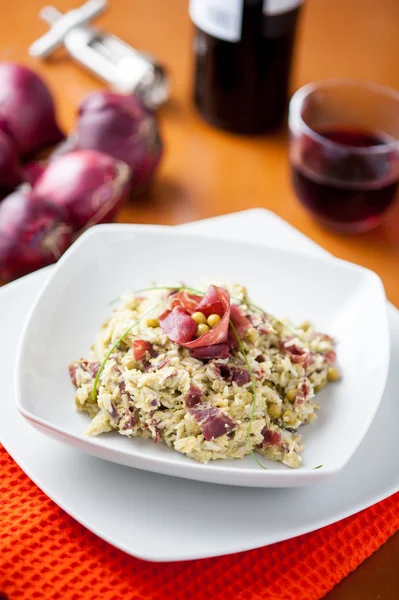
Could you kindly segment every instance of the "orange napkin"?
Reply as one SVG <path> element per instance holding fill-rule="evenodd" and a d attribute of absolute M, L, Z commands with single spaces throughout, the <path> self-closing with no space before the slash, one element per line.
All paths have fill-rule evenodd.
<path fill-rule="evenodd" d="M 399 493 L 351 517 L 312 533 L 256 550 L 219 558 L 175 563 L 151 563 L 136 559 L 114 548 L 84 528 L 50 500 L 22 471 L 4 449 L 0 446 L 0 495 L 1 501 L 0 524 L 0 598 L 12 600 L 207 600 L 316 600 L 321 598 L 337 583 L 369 556 L 399 528 Z"/>

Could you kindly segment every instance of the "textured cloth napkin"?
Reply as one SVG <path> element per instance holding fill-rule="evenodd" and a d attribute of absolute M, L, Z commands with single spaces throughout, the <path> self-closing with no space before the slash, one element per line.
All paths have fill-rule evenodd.
<path fill-rule="evenodd" d="M 0 600 L 121 600 L 316 600 L 321 598 L 337 583 L 369 556 L 399 528 L 399 493 L 353 516 L 309 534 L 259 549 L 224 557 L 177 563 L 151 563 L 136 559 L 114 548 L 84 528 L 50 500 L 22 471 L 4 449 L 0 446 Z"/>

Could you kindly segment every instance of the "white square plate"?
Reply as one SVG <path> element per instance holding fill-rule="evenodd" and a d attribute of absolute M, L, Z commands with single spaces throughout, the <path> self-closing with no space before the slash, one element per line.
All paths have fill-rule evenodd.
<path fill-rule="evenodd" d="M 262 245 L 205 238 L 163 227 L 123 225 L 109 225 L 93 228 L 81 237 L 59 262 L 32 309 L 22 337 L 17 363 L 17 407 L 32 424 L 48 434 L 92 455 L 132 467 L 207 482 L 259 487 L 294 487 L 324 480 L 344 467 L 362 440 L 377 410 L 386 380 L 389 358 L 388 330 L 385 298 L 381 281 L 374 273 L 349 263 L 284 251 Z M 268 462 L 269 471 L 263 471 L 248 457 L 242 461 L 219 461 L 206 465 L 200 465 L 161 444 L 155 445 L 148 440 L 130 439 L 110 434 L 91 439 L 83 433 L 88 420 L 73 409 L 73 390 L 66 367 L 71 361 L 86 355 L 100 325 L 109 312 L 109 301 L 124 291 L 143 287 L 154 281 L 183 280 L 189 285 L 204 276 L 221 276 L 247 285 L 254 300 L 272 314 L 289 316 L 293 321 L 312 320 L 318 327 L 339 339 L 338 356 L 344 377 L 340 383 L 329 387 L 318 396 L 322 405 L 317 422 L 303 429 L 305 449 L 303 467 L 293 472 L 283 465 Z"/>
<path fill-rule="evenodd" d="M 152 561 L 189 560 L 237 552 L 271 544 L 309 532 L 354 514 L 399 491 L 399 454 L 393 450 L 399 435 L 399 406 L 397 402 L 399 391 L 399 310 L 388 303 L 388 316 L 391 344 L 390 367 L 384 394 L 376 415 L 363 441 L 347 466 L 335 477 L 319 485 L 296 488 L 268 489 L 240 488 L 196 482 L 123 467 L 88 455 L 41 433 L 30 425 L 17 410 L 13 377 L 9 376 L 15 368 L 17 349 L 25 320 L 38 294 L 54 269 L 53 265 L 0 289 L 0 376 L 2 383 L 2 400 L 0 404 L 0 439 L 5 448 L 24 471 L 47 495 L 70 515 L 98 536 L 129 554 Z M 269 245 L 333 258 L 324 250 L 276 215 L 264 209 L 254 209 L 179 226 L 186 231 L 231 239 L 268 240 Z"/>

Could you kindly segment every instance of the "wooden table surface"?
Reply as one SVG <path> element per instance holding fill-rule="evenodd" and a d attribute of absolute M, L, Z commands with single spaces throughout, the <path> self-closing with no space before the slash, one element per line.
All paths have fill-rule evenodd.
<path fill-rule="evenodd" d="M 314 223 L 302 208 L 291 189 L 288 173 L 286 132 L 262 138 L 236 137 L 209 127 L 196 113 L 191 101 L 192 61 L 192 30 L 187 11 L 187 0 L 110 0 L 110 11 L 97 22 L 134 46 L 148 50 L 163 60 L 170 70 L 173 82 L 172 99 L 159 113 L 166 146 L 165 157 L 158 177 L 149 198 L 126 206 L 120 213 L 119 220 L 125 222 L 175 224 L 254 207 L 264 207 L 272 210 L 337 256 L 373 269 L 382 277 L 389 299 L 399 307 L 399 208 L 397 204 L 384 224 L 373 232 L 355 237 L 343 237 L 327 232 Z M 329 77 L 352 77 L 372 80 L 399 89 L 399 0 L 308 0 L 303 13 L 297 45 L 292 85 L 293 90 L 309 81 Z M 39 9 L 45 4 L 44 0 L 0 0 L 0 60 L 20 61 L 33 67 L 47 79 L 56 97 L 60 121 L 67 131 L 72 127 L 76 105 L 88 91 L 101 87 L 100 83 L 61 53 L 46 64 L 29 58 L 27 51 L 28 45 L 48 28 L 38 20 Z M 399 533 L 327 595 L 328 600 L 396 600 L 399 596 L 398 560 L 399 554 Z M 73 0 L 53 0 L 59 10 L 64 11 L 78 5 Z"/>

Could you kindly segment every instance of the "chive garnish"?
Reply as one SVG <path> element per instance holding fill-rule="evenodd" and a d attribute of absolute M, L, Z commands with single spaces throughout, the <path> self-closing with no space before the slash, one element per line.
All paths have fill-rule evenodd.
<path fill-rule="evenodd" d="M 324 465 L 321 464 L 317 466 L 312 469 L 315 470 L 320 468 Z"/>
<path fill-rule="evenodd" d="M 253 394 L 253 399 L 247 435 L 248 445 L 250 453 L 254 461 L 264 470 L 268 470 L 256 457 L 251 445 L 251 433 L 253 420 L 256 407 L 256 389 L 255 382 L 252 369 L 251 369 L 246 352 L 244 348 L 241 340 L 232 321 L 230 319 L 230 325 L 235 335 L 240 350 L 244 357 L 244 359 L 250 375 Z"/>
<path fill-rule="evenodd" d="M 92 393 L 92 397 L 93 401 L 96 401 L 97 395 L 97 387 L 100 376 L 104 368 L 107 361 L 112 353 L 119 344 L 133 328 L 135 326 L 142 321 L 143 318 L 162 304 L 162 301 L 152 307 L 137 319 L 132 325 L 128 327 L 125 331 L 117 340 L 109 350 L 105 356 L 97 372 L 94 382 Z"/>
<path fill-rule="evenodd" d="M 137 290 L 130 292 L 134 295 L 150 291 L 161 290 L 169 290 L 182 291 L 180 290 L 190 291 L 203 296 L 205 295 L 205 292 L 197 290 L 193 288 L 184 286 L 153 286 L 155 287 L 150 287 Z M 111 300 L 109 303 L 111 305 L 115 303 L 121 299 L 120 296 Z"/>

